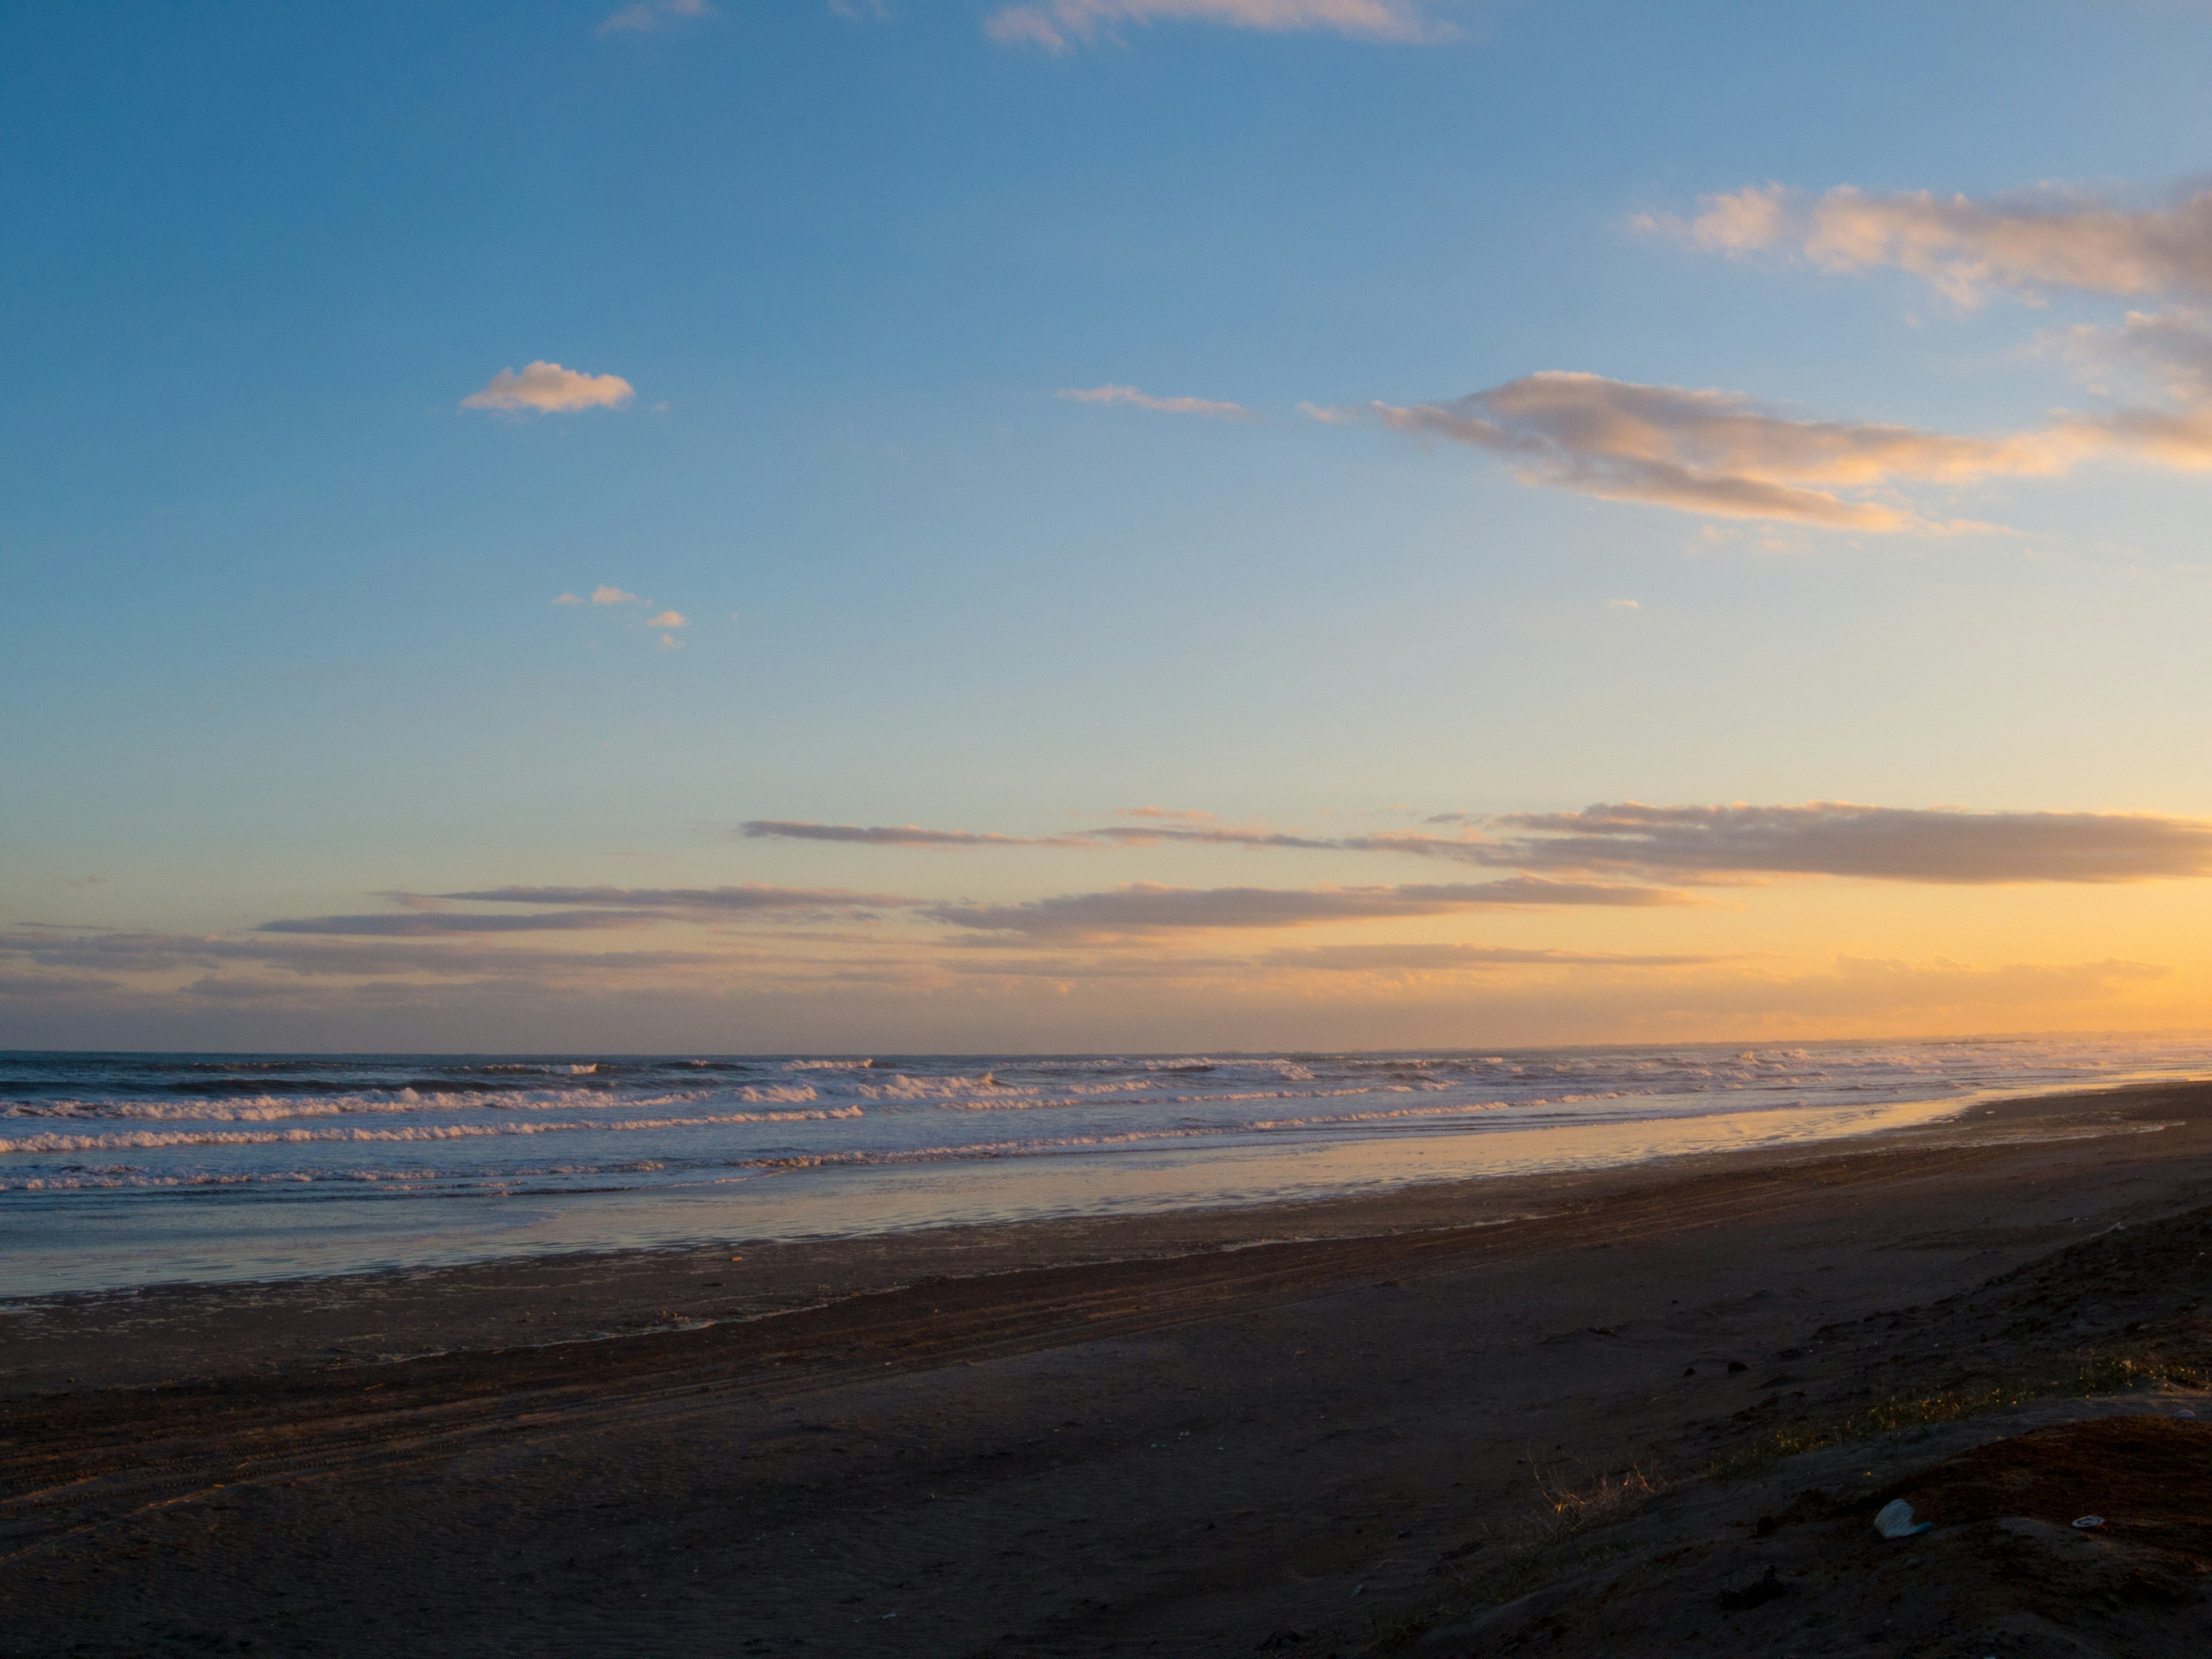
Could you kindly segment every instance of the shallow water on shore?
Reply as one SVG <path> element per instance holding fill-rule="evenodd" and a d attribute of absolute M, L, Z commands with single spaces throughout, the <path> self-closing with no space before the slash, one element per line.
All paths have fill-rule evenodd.
<path fill-rule="evenodd" d="M 672 1244 L 723 1237 L 823 1237 L 952 1223 L 1279 1202 L 1446 1179 L 1627 1164 L 1671 1155 L 1818 1140 L 1929 1121 L 1979 1098 L 2212 1073 L 2212 1039 L 2075 1038 L 1352 1054 L 1018 1057 L 285 1056 L 0 1054 L 0 1297 L 189 1279 L 255 1279 L 450 1262 L 541 1251 Z"/>

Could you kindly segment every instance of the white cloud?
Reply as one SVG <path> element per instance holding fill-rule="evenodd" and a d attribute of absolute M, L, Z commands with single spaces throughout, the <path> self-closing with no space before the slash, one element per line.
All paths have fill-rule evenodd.
<path fill-rule="evenodd" d="M 1030 0 L 1003 7 L 986 18 L 985 30 L 1000 43 L 1035 46 L 1057 54 L 1117 39 L 1123 26 L 1148 27 L 1159 22 L 1195 22 L 1272 33 L 1319 31 L 1380 41 L 1423 44 L 1455 38 L 1457 31 L 1433 16 L 1425 0 Z"/>
<path fill-rule="evenodd" d="M 612 586 L 604 584 L 595 587 L 591 596 L 591 603 L 597 605 L 609 605 L 646 603 L 639 596 Z"/>
<path fill-rule="evenodd" d="M 706 0 L 635 0 L 609 15 L 599 26 L 598 32 L 601 36 L 626 33 L 653 33 L 679 21 L 698 19 L 715 15 L 715 8 Z"/>
<path fill-rule="evenodd" d="M 1606 602 L 1607 608 L 1625 611 L 1638 611 L 1641 608 L 1638 601 L 1632 599 L 1616 599 Z"/>
<path fill-rule="evenodd" d="M 550 603 L 558 605 L 577 605 L 584 602 L 579 596 L 572 592 L 564 592 L 555 598 Z"/>
<path fill-rule="evenodd" d="M 635 391 L 626 380 L 613 374 L 596 375 L 569 370 L 556 363 L 540 360 L 530 362 L 520 373 L 509 368 L 498 372 L 484 387 L 461 400 L 460 408 L 512 414 L 570 413 L 594 408 L 621 408 L 634 399 Z"/>
<path fill-rule="evenodd" d="M 1133 386 L 1109 385 L 1087 389 L 1066 388 L 1054 392 L 1056 398 L 1090 404 L 1123 404 L 1158 412 L 1198 415 L 1210 418 L 1243 419 L 1249 412 L 1236 403 L 1209 400 L 1189 397 L 1160 398 L 1144 393 Z"/>
<path fill-rule="evenodd" d="M 688 626 L 688 620 L 679 612 L 671 608 L 647 620 L 646 626 L 662 629 L 679 629 Z"/>

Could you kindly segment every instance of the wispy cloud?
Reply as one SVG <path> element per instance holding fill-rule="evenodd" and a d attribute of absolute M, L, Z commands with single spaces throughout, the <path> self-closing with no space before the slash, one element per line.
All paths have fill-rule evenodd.
<path fill-rule="evenodd" d="M 1133 386 L 1107 385 L 1088 389 L 1066 388 L 1054 393 L 1057 398 L 1088 404 L 1121 404 L 1158 412 L 1196 415 L 1211 418 L 1244 419 L 1249 412 L 1239 404 L 1186 397 L 1156 397 L 1143 392 Z"/>
<path fill-rule="evenodd" d="M 649 918 L 607 910 L 565 910 L 520 915 L 483 915 L 458 913 L 410 911 L 397 914 L 344 915 L 276 920 L 260 924 L 256 931 L 263 933 L 398 938 L 424 938 L 450 935 L 574 931 L 649 926 Z"/>
<path fill-rule="evenodd" d="M 1075 847 L 1098 844 L 1086 836 L 1079 834 L 1048 836 L 1020 836 L 992 832 L 927 829 L 918 826 L 864 826 L 765 819 L 747 821 L 739 826 L 740 834 L 748 838 L 774 838 L 860 845 L 948 848 L 983 847 Z"/>
<path fill-rule="evenodd" d="M 1652 888 L 1517 877 L 1480 884 L 1278 889 L 1242 887 L 1196 889 L 1133 883 L 1105 891 L 1073 894 L 1007 904 L 933 906 L 924 914 L 957 927 L 1037 937 L 1100 937 L 1183 930 L 1278 928 L 1348 921 L 1431 916 L 1504 906 L 1654 906 L 1685 902 L 1680 895 Z"/>
<path fill-rule="evenodd" d="M 891 895 L 863 893 L 841 889 L 814 889 L 748 884 L 713 888 L 636 888 L 606 886 L 508 886 L 434 895 L 441 902 L 531 905 L 585 906 L 632 911 L 749 914 L 768 911 L 844 911 L 904 907 L 915 902 Z"/>
<path fill-rule="evenodd" d="M 2212 875 L 2212 822 L 2148 815 L 2074 812 L 1991 812 L 1888 808 L 1828 801 L 1791 806 L 1656 806 L 1631 802 L 1564 813 L 1510 815 L 1492 821 L 1509 834 L 1483 847 L 1484 860 L 1534 869 L 1630 872 L 1667 878 L 1796 874 L 1948 884 L 2033 883 L 2112 884 Z"/>
<path fill-rule="evenodd" d="M 584 603 L 583 599 L 574 592 L 563 592 L 554 599 L 551 603 L 556 605 L 579 605 Z"/>
<path fill-rule="evenodd" d="M 706 0 L 636 0 L 607 16 L 596 31 L 603 36 L 628 33 L 653 33 L 683 21 L 701 19 L 715 15 L 715 8 Z"/>
<path fill-rule="evenodd" d="M 2212 875 L 2212 821 L 2133 813 L 1973 811 L 1818 802 L 1791 805 L 1653 805 L 1632 802 L 1553 813 L 1431 815 L 1429 822 L 1460 825 L 1450 834 L 1413 829 L 1325 836 L 1152 820 L 1036 837 L 907 826 L 866 827 L 758 819 L 742 826 L 744 835 L 866 845 L 957 848 L 1042 848 L 1097 850 L 1165 844 L 1399 855 L 1523 872 L 1638 874 L 1668 881 L 1730 882 L 1787 873 L 1958 884 L 2127 882 Z M 1344 892 L 1441 891 L 1358 888 Z M 1140 888 L 1124 890 L 1180 893 L 1189 890 Z"/>
<path fill-rule="evenodd" d="M 1370 40 L 1413 44 L 1431 43 L 1455 38 L 1457 31 L 1437 16 L 1425 0 L 1032 0 L 1003 7 L 985 19 L 986 32 L 1002 43 L 1028 45 L 1057 53 L 1120 39 L 1126 26 L 1146 27 L 1163 22 L 1194 22 L 1272 33 L 1322 31 Z"/>
<path fill-rule="evenodd" d="M 2168 207 L 2145 210 L 2124 207 L 2087 193 L 2054 191 L 1984 201 L 1955 194 L 1942 198 L 1927 191 L 1872 195 L 1846 185 L 1816 196 L 1771 184 L 1702 198 L 1693 218 L 1644 216 L 1638 225 L 1732 257 L 1778 250 L 1833 272 L 1890 267 L 1918 276 L 1959 304 L 1975 307 L 1999 290 L 2033 296 L 2040 289 L 2063 289 L 2124 296 L 2158 294 L 2212 294 L 2212 190 L 2200 191 Z"/>
<path fill-rule="evenodd" d="M 2101 441 L 2073 428 L 1985 439 L 1944 434 L 1896 424 L 1812 420 L 1787 415 L 1741 392 L 1625 382 L 1583 373 L 1547 370 L 1444 404 L 1367 405 L 1364 415 L 1396 432 L 1468 445 L 1510 459 L 1523 483 L 1721 517 L 1784 520 L 1874 533 L 1978 527 L 1929 520 L 1907 506 L 1867 494 L 1907 483 L 1959 485 L 1996 475 L 2045 475 L 2062 471 Z"/>
<path fill-rule="evenodd" d="M 625 379 L 613 374 L 592 374 L 567 369 L 557 363 L 535 360 L 520 370 L 501 369 L 483 388 L 460 400 L 460 408 L 516 415 L 569 413 L 596 408 L 623 408 L 633 400 L 635 391 Z"/>
<path fill-rule="evenodd" d="M 1212 815 L 1125 808 L 1127 815 L 1145 819 L 1143 823 L 1034 836 L 915 826 L 860 826 L 776 820 L 753 820 L 738 826 L 747 838 L 775 838 L 867 845 L 951 848 L 1006 847 L 1085 848 L 1152 845 L 1164 842 L 1337 851 L 1347 844 L 1340 840 L 1319 839 L 1263 830 L 1206 826 L 1193 822 Z"/>
<path fill-rule="evenodd" d="M 1388 975 L 1481 972 L 1507 968 L 1674 969 L 1708 965 L 1728 958 L 1707 955 L 1644 955 L 1434 943 L 1334 945 L 1270 952 L 1256 959 L 1259 966 L 1293 970 Z"/>

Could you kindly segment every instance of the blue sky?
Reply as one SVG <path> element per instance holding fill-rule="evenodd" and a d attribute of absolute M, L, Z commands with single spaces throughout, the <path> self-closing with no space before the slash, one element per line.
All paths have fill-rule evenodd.
<path fill-rule="evenodd" d="M 2119 834 L 2039 813 L 2212 817 L 2204 451 L 2130 421 L 2194 419 L 2204 261 L 2189 204 L 2211 152 L 2212 15 L 2194 4 L 1529 6 L 1412 0 L 888 0 L 884 3 L 713 5 L 0 8 L 1 398 L 0 1042 L 288 1046 L 902 1048 L 1324 1043 L 2201 1022 L 2198 870 L 2185 858 L 2076 878 L 2004 864 L 2005 836 Z M 1701 956 L 1662 971 L 1378 969 L 1351 984 L 1251 965 L 1284 940 L 1230 924 L 985 949 L 926 907 L 1156 887 L 1315 891 L 1428 880 L 1384 853 L 1171 843 L 1079 851 L 742 836 L 748 820 L 1054 836 L 1151 805 L 1323 839 L 1456 812 L 1451 834 L 1498 837 L 1503 816 L 1624 802 L 1966 809 L 2000 876 L 1753 867 L 1665 919 L 1547 906 L 1297 926 L 1301 941 Z M 669 907 L 623 912 L 631 963 L 526 960 L 459 927 L 371 963 L 191 957 L 175 939 L 266 940 L 272 921 L 482 911 L 435 894 L 518 886 L 699 891 L 734 884 L 896 896 L 908 909 L 807 912 L 771 937 Z M 1757 430 L 1713 436 L 1698 404 L 1653 417 L 1698 474 L 1693 500 L 1578 425 L 1624 386 L 1741 394 Z M 462 406 L 534 362 L 622 392 L 572 410 Z M 1908 460 L 1769 464 L 1816 420 Z M 1847 959 L 1934 978 L 1879 1006 L 1819 990 Z M 1455 401 L 1555 370 L 1567 413 Z M 1819 492 L 1815 517 L 1712 510 L 1725 489 Z M 1966 202 L 1923 259 L 1911 192 Z"/>

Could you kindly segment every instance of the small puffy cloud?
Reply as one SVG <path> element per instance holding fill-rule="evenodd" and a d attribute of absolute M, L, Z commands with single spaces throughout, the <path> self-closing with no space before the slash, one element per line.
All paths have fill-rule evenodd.
<path fill-rule="evenodd" d="M 1632 802 L 1563 813 L 1511 815 L 1492 822 L 1507 835 L 1480 845 L 1480 861 L 1524 868 L 1636 874 L 1665 879 L 1729 878 L 1773 874 L 1820 875 L 1944 884 L 2037 883 L 2112 884 L 2212 875 L 2212 822 L 2140 814 L 1996 812 L 1888 808 L 1829 801 L 1792 806 L 1654 806 Z"/>
<path fill-rule="evenodd" d="M 1148 27 L 1161 22 L 1195 22 L 1272 33 L 1320 31 L 1378 41 L 1417 44 L 1454 39 L 1457 31 L 1435 16 L 1425 0 L 1028 0 L 1003 7 L 985 19 L 986 32 L 1000 43 L 1033 46 L 1057 53 L 1118 39 L 1124 26 Z"/>
<path fill-rule="evenodd" d="M 1693 219 L 1648 216 L 1636 222 L 1702 248 L 1736 257 L 1770 250 L 1787 252 L 1832 272 L 1890 267 L 1917 276 L 1962 306 L 1977 306 L 1998 289 L 2033 295 L 2039 289 L 2066 289 L 2117 295 L 2212 293 L 2212 190 L 2202 190 L 2168 207 L 2146 210 L 2119 206 L 2087 194 L 2051 192 L 1986 201 L 1923 191 L 1872 195 L 1846 185 L 1815 197 L 1771 184 L 1703 198 Z"/>
<path fill-rule="evenodd" d="M 555 362 L 535 361 L 519 372 L 508 368 L 497 373 L 485 386 L 461 400 L 460 408 L 517 415 L 575 412 L 593 408 L 622 408 L 634 399 L 635 391 L 627 380 L 613 374 L 595 375 L 567 369 Z"/>
<path fill-rule="evenodd" d="M 1158 412 L 1196 415 L 1210 418 L 1237 419 L 1245 418 L 1249 412 L 1241 404 L 1186 397 L 1156 398 L 1129 386 L 1106 385 L 1089 389 L 1068 388 L 1056 392 L 1054 396 L 1061 399 L 1089 404 L 1121 404 Z"/>
<path fill-rule="evenodd" d="M 1979 527 L 1935 522 L 1867 492 L 1913 482 L 1957 485 L 1994 476 L 2052 475 L 2112 440 L 2081 423 L 1991 439 L 1955 436 L 1895 424 L 1810 420 L 1785 415 L 1741 392 L 1624 382 L 1586 373 L 1540 372 L 1450 402 L 1402 407 L 1373 403 L 1368 415 L 1393 431 L 1468 445 L 1509 459 L 1523 483 L 1721 517 L 1792 521 L 1833 529 L 1879 532 Z"/>
<path fill-rule="evenodd" d="M 680 629 L 689 625 L 687 618 L 672 608 L 647 619 L 646 626 L 662 629 Z"/>
<path fill-rule="evenodd" d="M 601 35 L 653 33 L 681 21 L 700 19 L 715 15 L 715 8 L 706 0 L 636 0 L 610 15 L 600 25 L 597 32 Z"/>
<path fill-rule="evenodd" d="M 555 598 L 551 603 L 556 605 L 579 605 L 584 602 L 580 596 L 572 592 L 564 592 Z"/>
<path fill-rule="evenodd" d="M 1499 906 L 1593 905 L 1640 907 L 1681 902 L 1680 896 L 1653 888 L 1516 877 L 1486 883 L 1291 889 L 1231 888 L 1189 889 L 1139 882 L 1110 890 L 1005 904 L 936 906 L 925 914 L 957 927 L 1034 937 L 1093 937 L 1184 930 L 1275 928 L 1380 918 L 1430 916 Z"/>
<path fill-rule="evenodd" d="M 591 597 L 591 603 L 596 605 L 609 605 L 641 604 L 645 602 L 637 595 L 612 586 L 603 584 L 594 588 Z"/>
<path fill-rule="evenodd" d="M 1632 611 L 1640 610 L 1640 602 L 1632 599 L 1616 599 L 1606 602 L 1606 608 L 1621 611 Z"/>

